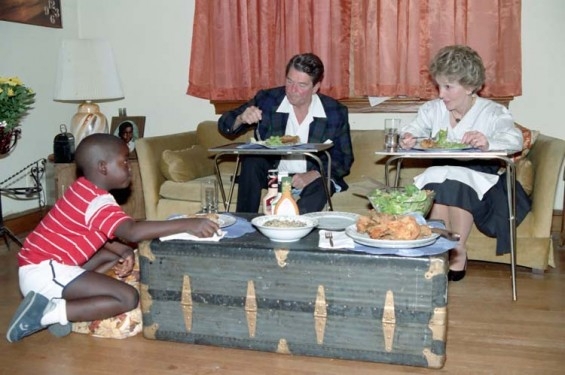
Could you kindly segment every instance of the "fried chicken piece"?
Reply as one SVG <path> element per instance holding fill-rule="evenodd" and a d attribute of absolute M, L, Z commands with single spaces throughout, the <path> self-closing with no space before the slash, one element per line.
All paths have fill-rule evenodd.
<path fill-rule="evenodd" d="M 408 215 L 402 217 L 395 221 L 390 222 L 388 226 L 388 233 L 391 239 L 402 240 L 413 240 L 418 238 L 420 234 L 420 225 L 416 222 L 415 217 Z"/>
<path fill-rule="evenodd" d="M 297 136 L 285 135 L 280 137 L 281 143 L 286 144 L 295 144 L 300 142 L 300 138 Z"/>
<path fill-rule="evenodd" d="M 357 232 L 362 233 L 366 233 L 368 227 L 372 225 L 372 221 L 371 217 L 367 216 L 359 216 L 356 225 Z"/>
<path fill-rule="evenodd" d="M 420 143 L 420 147 L 425 148 L 436 148 L 437 146 L 437 142 L 430 138 L 426 138 L 428 139 L 423 139 Z"/>
<path fill-rule="evenodd" d="M 426 225 L 420 225 L 420 233 L 419 237 L 422 238 L 428 237 L 432 235 L 432 232 L 430 227 Z"/>

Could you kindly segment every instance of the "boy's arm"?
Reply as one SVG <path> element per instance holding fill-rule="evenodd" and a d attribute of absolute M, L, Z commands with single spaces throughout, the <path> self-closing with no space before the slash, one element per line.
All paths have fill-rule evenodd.
<path fill-rule="evenodd" d="M 210 237 L 219 231 L 219 225 L 213 221 L 205 218 L 187 218 L 185 219 L 179 219 L 160 221 L 143 221 L 137 222 L 133 220 L 126 220 L 117 227 L 114 234 L 119 238 L 125 241 L 136 243 L 145 240 L 149 240 L 160 237 L 178 233 L 187 232 L 199 237 Z"/>

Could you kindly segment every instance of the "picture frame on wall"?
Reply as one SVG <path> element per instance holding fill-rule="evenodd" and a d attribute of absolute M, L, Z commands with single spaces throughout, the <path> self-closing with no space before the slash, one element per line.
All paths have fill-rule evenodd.
<path fill-rule="evenodd" d="M 128 145 L 130 152 L 130 158 L 137 158 L 135 150 L 135 143 L 139 138 L 143 138 L 146 118 L 145 116 L 120 116 L 112 118 L 110 133 L 124 140 Z"/>
<path fill-rule="evenodd" d="M 62 28 L 61 11 L 61 0 L 0 0 L 0 21 L 14 22 L 39 26 L 54 28 Z"/>

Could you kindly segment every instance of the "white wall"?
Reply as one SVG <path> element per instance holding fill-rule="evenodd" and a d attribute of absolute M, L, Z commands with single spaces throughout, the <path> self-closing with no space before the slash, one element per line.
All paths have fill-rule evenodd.
<path fill-rule="evenodd" d="M 145 137 L 194 129 L 199 121 L 218 118 L 208 101 L 186 95 L 194 5 L 194 0 L 169 0 L 165 1 L 141 0 L 62 0 L 63 29 L 53 29 L 0 21 L 0 75 L 18 75 L 37 92 L 36 104 L 23 125 L 23 136 L 15 152 L 0 160 L 0 182 L 30 162 L 52 153 L 53 140 L 61 123 L 68 123 L 76 109 L 74 105 L 52 101 L 58 50 L 60 41 L 67 38 L 104 38 L 109 40 L 113 47 L 125 94 L 124 100 L 101 104 L 101 110 L 110 118 L 117 115 L 118 108 L 126 107 L 130 116 L 146 115 Z M 565 2 L 561 0 L 522 0 L 523 94 L 512 102 L 510 108 L 518 122 L 552 136 L 565 138 L 565 127 L 559 125 L 560 107 L 565 102 L 562 90 L 565 85 L 565 49 L 561 47 L 565 28 Z M 350 114 L 351 128 L 362 129 L 382 127 L 386 114 Z M 36 201 L 22 202 L 3 197 L 4 214 L 16 213 L 34 207 Z M 556 197 L 555 208 L 561 209 L 563 188 L 562 182 Z M 395 117 L 410 119 L 414 115 L 404 114 Z"/>

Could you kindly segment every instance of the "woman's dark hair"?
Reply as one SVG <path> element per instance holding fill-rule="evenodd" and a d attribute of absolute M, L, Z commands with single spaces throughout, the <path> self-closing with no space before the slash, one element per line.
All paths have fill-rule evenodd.
<path fill-rule="evenodd" d="M 317 83 L 322 81 L 324 74 L 324 66 L 320 58 L 316 55 L 312 53 L 306 53 L 293 56 L 288 63 L 286 67 L 285 73 L 287 76 L 291 67 L 298 71 L 308 74 L 312 79 L 313 85 L 316 85 Z"/>

